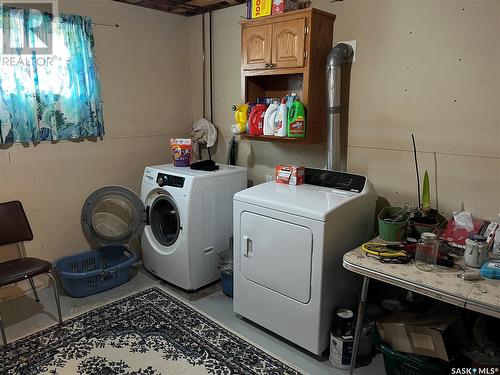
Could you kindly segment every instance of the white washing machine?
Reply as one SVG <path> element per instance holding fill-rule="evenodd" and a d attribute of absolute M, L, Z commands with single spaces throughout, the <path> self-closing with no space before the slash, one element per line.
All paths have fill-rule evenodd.
<path fill-rule="evenodd" d="M 239 192 L 234 197 L 234 311 L 241 315 L 319 356 L 328 346 L 330 329 L 334 312 L 339 307 L 354 307 L 356 295 L 353 275 L 342 267 L 343 254 L 371 238 L 374 230 L 375 207 L 377 196 L 372 184 L 363 176 L 345 173 L 307 169 L 305 185 L 291 186 L 268 182 Z"/>
<path fill-rule="evenodd" d="M 167 165 L 161 165 L 145 168 L 141 191 L 141 197 L 149 219 L 141 238 L 144 268 L 166 281 L 186 290 L 195 290 L 220 278 L 218 267 L 218 253 L 228 250 L 233 229 L 232 206 L 234 194 L 247 186 L 247 168 L 232 166 L 220 165 L 220 169 L 212 172 L 195 170 Z"/>

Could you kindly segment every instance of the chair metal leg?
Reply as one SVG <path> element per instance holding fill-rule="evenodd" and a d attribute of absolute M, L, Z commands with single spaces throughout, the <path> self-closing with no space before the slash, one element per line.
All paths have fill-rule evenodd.
<path fill-rule="evenodd" d="M 47 274 L 52 281 L 53 285 L 54 294 L 56 302 L 58 314 L 59 324 L 63 324 L 63 322 L 60 304 L 60 300 L 57 282 L 53 275 L 49 272 Z"/>
<path fill-rule="evenodd" d="M 29 278 L 29 281 L 35 297 L 37 303 L 38 302 L 40 301 L 35 285 L 33 278 Z"/>
<path fill-rule="evenodd" d="M 6 347 L 7 345 L 7 339 L 6 334 L 4 329 L 3 320 L 0 313 L 0 331 L 2 336 L 3 346 Z"/>

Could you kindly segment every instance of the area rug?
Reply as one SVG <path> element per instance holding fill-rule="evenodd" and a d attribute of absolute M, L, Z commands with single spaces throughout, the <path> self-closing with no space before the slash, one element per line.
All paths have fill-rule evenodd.
<path fill-rule="evenodd" d="M 11 343 L 5 348 L 0 348 L 0 374 L 76 374 L 185 375 L 300 375 L 300 372 L 243 339 L 206 316 L 156 286 L 146 290 L 93 310 L 66 321 L 64 325 L 52 327 Z"/>

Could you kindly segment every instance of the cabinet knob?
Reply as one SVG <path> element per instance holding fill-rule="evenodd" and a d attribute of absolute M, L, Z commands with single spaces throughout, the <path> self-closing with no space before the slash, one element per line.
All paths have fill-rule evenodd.
<path fill-rule="evenodd" d="M 268 68 L 270 68 L 272 65 L 273 64 L 265 63 L 265 67 Z"/>

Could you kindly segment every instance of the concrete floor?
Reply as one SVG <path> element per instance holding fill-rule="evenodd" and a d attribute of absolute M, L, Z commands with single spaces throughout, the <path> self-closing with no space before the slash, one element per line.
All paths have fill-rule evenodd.
<path fill-rule="evenodd" d="M 138 291 L 156 285 L 161 285 L 187 302 L 260 347 L 289 363 L 303 370 L 311 375 L 324 375 L 347 374 L 348 371 L 336 369 L 329 362 L 327 357 L 316 357 L 308 353 L 250 322 L 234 314 L 232 310 L 232 300 L 223 293 L 220 283 L 214 284 L 195 293 L 188 293 L 163 282 L 140 267 L 136 271 L 134 277 L 127 283 L 111 290 L 87 297 L 76 299 L 62 294 L 61 299 L 62 311 L 64 318 L 74 316 Z M 53 294 L 51 289 L 41 289 L 39 293 L 41 301 L 37 304 L 31 294 L 0 304 L 0 308 L 4 321 L 9 342 L 50 326 L 54 324 L 57 316 Z M 370 365 L 356 369 L 355 374 L 364 375 L 385 374 L 382 356 L 378 354 L 373 360 Z"/>

